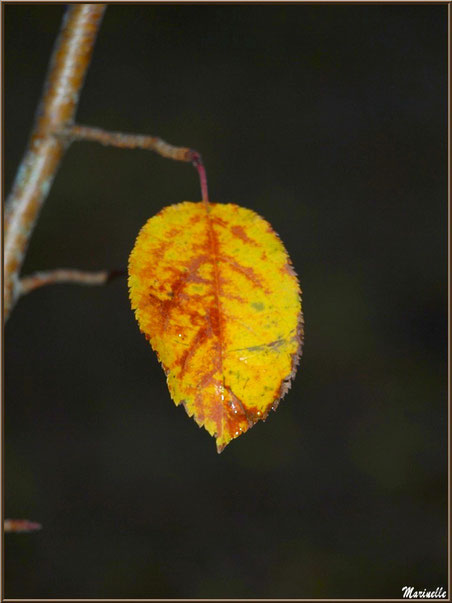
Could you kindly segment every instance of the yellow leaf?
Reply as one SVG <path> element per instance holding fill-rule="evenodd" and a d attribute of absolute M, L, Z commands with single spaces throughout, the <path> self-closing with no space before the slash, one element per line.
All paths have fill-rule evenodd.
<path fill-rule="evenodd" d="M 303 326 L 299 285 L 286 250 L 268 222 L 252 211 L 232 204 L 182 202 L 165 208 L 147 222 L 140 232 L 129 259 L 129 286 L 131 303 L 141 330 L 150 342 L 164 368 L 170 393 L 176 405 L 183 404 L 187 412 L 216 439 L 218 453 L 235 437 L 246 431 L 278 405 L 280 399 L 288 389 L 301 353 Z"/>

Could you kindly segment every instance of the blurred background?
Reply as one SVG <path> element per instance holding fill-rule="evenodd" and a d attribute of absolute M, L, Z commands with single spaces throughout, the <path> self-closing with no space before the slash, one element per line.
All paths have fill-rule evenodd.
<path fill-rule="evenodd" d="M 6 597 L 267 598 L 402 597 L 401 587 L 447 588 L 447 5 L 109 5 L 78 110 L 78 122 L 110 129 L 153 134 L 200 151 L 205 159 L 212 200 L 248 206 L 269 220 L 286 245 L 301 280 L 306 328 L 303 359 L 293 386 L 275 413 L 217 455 L 214 440 L 170 401 L 163 372 L 130 311 L 125 277 L 102 288 L 48 286 L 20 300 L 5 328 L 5 517 L 28 518 L 43 523 L 39 534 L 6 534 Z M 190 165 L 169 161 L 151 153 L 75 143 L 65 157 L 32 238 L 23 273 L 66 266 L 90 270 L 125 268 L 137 233 L 147 219 L 168 204 L 201 198 L 196 172 Z M 4 189 L 8 193 L 26 144 L 64 5 L 4 5 L 5 162 Z"/>

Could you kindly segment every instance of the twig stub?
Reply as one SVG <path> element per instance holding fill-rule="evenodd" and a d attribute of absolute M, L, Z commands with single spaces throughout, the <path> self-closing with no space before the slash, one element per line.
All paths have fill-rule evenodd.
<path fill-rule="evenodd" d="M 36 522 L 24 519 L 4 519 L 4 532 L 14 532 L 16 533 L 36 531 L 42 529 L 42 525 Z"/>

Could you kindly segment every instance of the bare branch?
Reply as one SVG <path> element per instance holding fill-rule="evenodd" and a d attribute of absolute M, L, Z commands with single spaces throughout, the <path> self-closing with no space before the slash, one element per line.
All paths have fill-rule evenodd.
<path fill-rule="evenodd" d="M 100 143 L 106 146 L 111 146 L 128 149 L 137 149 L 150 150 L 155 152 L 166 158 L 186 162 L 190 162 L 196 167 L 199 176 L 203 200 L 208 204 L 208 195 L 206 174 L 203 162 L 200 153 L 192 149 L 184 147 L 177 147 L 166 142 L 158 137 L 147 135 L 124 133 L 116 131 L 108 131 L 98 128 L 74 124 L 64 129 L 61 134 L 67 141 L 71 142 L 76 140 L 81 141 L 92 141 Z"/>
<path fill-rule="evenodd" d="M 41 208 L 48 194 L 63 156 L 71 142 L 77 140 L 90 140 L 122 148 L 152 150 L 164 157 L 192 163 L 198 171 L 203 199 L 208 206 L 207 178 L 201 155 L 192 149 L 170 145 L 158 137 L 117 132 L 109 132 L 96 128 L 74 125 L 74 118 L 84 80 L 90 61 L 96 36 L 107 4 L 74 4 L 68 9 L 54 49 L 35 123 L 25 154 L 17 172 L 12 191 L 7 200 L 5 214 L 4 279 L 4 316 L 6 320 L 12 308 L 20 297 L 42 286 L 60 283 L 69 283 L 92 286 L 105 284 L 126 271 L 113 271 L 87 272 L 70 269 L 60 269 L 32 274 L 23 278 L 19 277 L 28 244 Z M 41 529 L 40 524 L 27 520 L 5 519 L 4 526 L 5 532 L 27 532 Z"/>
<path fill-rule="evenodd" d="M 71 269 L 56 269 L 56 270 L 37 272 L 19 280 L 17 288 L 17 296 L 23 296 L 40 287 L 48 285 L 59 284 L 75 284 L 89 286 L 94 286 L 105 285 L 118 276 L 125 275 L 127 271 L 123 270 L 90 272 Z"/>
<path fill-rule="evenodd" d="M 39 286 L 64 280 L 46 280 L 27 277 L 19 281 L 19 275 L 29 240 L 40 210 L 47 196 L 64 153 L 71 142 L 77 140 L 93 141 L 120 148 L 152 150 L 164 157 L 179 161 L 192 162 L 199 174 L 203 201 L 208 204 L 207 178 L 201 155 L 193 149 L 174 146 L 155 136 L 111 132 L 88 126 L 74 125 L 73 120 L 78 103 L 79 95 L 90 60 L 96 36 L 106 5 L 102 4 L 78 4 L 69 8 L 54 50 L 39 109 L 36 123 L 27 150 L 17 173 L 12 192 L 7 201 L 5 216 L 4 281 L 4 314 L 6 319 L 19 296 Z M 66 282 L 76 282 L 73 278 Z"/>
<path fill-rule="evenodd" d="M 71 141 L 92 141 L 100 143 L 106 146 L 112 146 L 127 149 L 141 149 L 154 151 L 164 157 L 179 161 L 183 161 L 188 162 L 193 161 L 193 157 L 196 152 L 188 148 L 174 146 L 164 141 L 158 137 L 146 135 L 125 133 L 114 131 L 108 131 L 98 128 L 80 125 L 73 125 L 66 128 L 62 133 L 65 136 Z"/>
<path fill-rule="evenodd" d="M 90 60 L 96 36 L 105 8 L 106 4 L 80 4 L 69 6 L 60 34 L 56 43 L 37 116 L 37 120 L 7 203 L 5 214 L 4 283 L 5 288 L 4 303 L 5 318 L 7 317 L 17 298 L 18 275 L 22 265 L 28 242 L 40 210 L 47 196 L 63 155 L 67 147 L 67 141 L 54 135 L 72 122 L 78 103 L 79 95 Z"/>

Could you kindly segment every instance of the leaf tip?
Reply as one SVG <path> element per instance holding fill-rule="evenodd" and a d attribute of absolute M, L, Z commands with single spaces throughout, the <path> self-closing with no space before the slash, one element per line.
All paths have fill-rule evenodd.
<path fill-rule="evenodd" d="M 220 444 L 220 443 L 217 442 L 216 446 L 217 448 L 217 453 L 220 454 L 222 453 L 225 448 L 227 444 L 225 443 Z"/>

